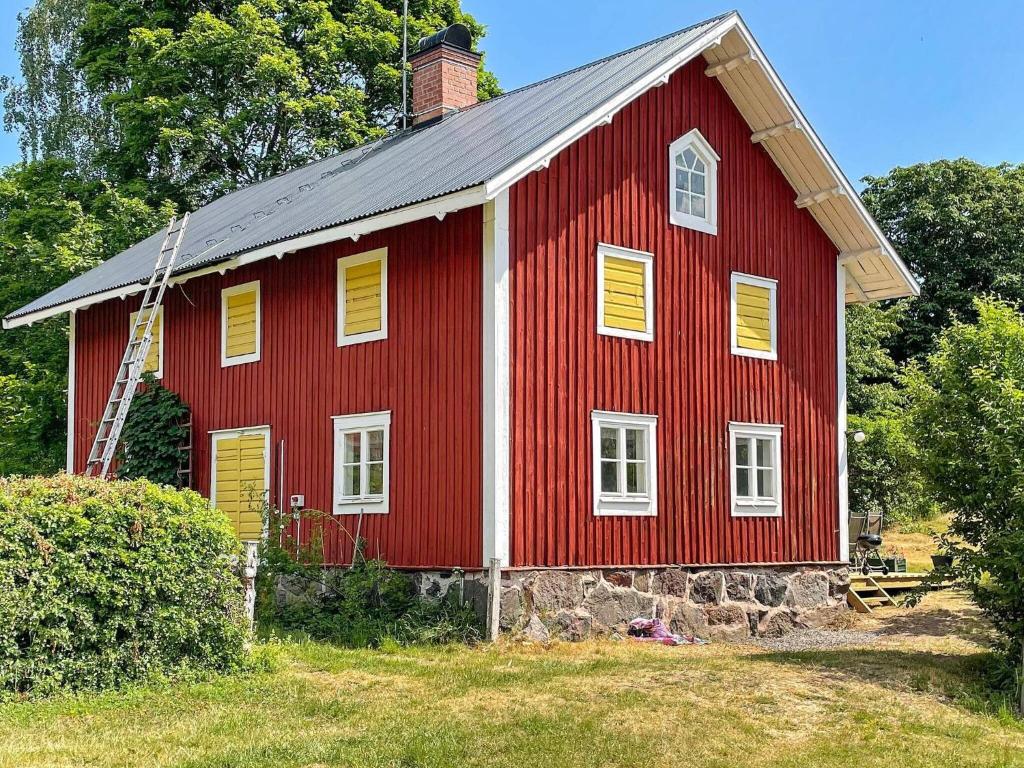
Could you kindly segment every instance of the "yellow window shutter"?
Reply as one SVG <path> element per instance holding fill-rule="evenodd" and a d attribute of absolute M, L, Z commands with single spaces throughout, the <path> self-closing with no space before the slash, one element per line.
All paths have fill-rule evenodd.
<path fill-rule="evenodd" d="M 152 340 L 143 368 L 143 372 L 159 372 L 160 368 L 160 356 L 162 340 L 162 322 L 163 310 L 161 306 L 157 310 L 151 329 L 151 336 Z M 144 333 L 145 324 L 140 324 L 136 333 L 136 339 L 141 339 Z M 134 326 L 135 320 L 139 313 L 137 312 L 131 315 L 130 321 Z"/>
<path fill-rule="evenodd" d="M 605 327 L 642 332 L 647 331 L 646 314 L 647 287 L 645 283 L 646 264 L 638 260 L 621 258 L 609 255 L 603 255 L 604 283 L 603 312 L 603 323 Z"/>
<path fill-rule="evenodd" d="M 216 451 L 215 461 L 216 479 L 214 494 L 217 509 L 227 515 L 233 527 L 238 531 L 238 518 L 240 497 L 239 490 L 239 438 L 221 438 L 215 441 Z"/>
<path fill-rule="evenodd" d="M 224 341 L 226 358 L 255 355 L 258 350 L 259 318 L 259 290 L 256 285 L 250 289 L 225 295 L 224 320 L 225 324 Z"/>
<path fill-rule="evenodd" d="M 374 260 L 345 268 L 345 288 L 344 335 L 351 335 L 381 330 L 382 308 L 382 261 Z"/>
<path fill-rule="evenodd" d="M 770 288 L 742 283 L 736 283 L 736 309 L 735 307 L 736 347 L 758 351 L 770 352 L 772 348 L 771 337 L 771 304 Z"/>
<path fill-rule="evenodd" d="M 262 534 L 262 506 L 267 483 L 266 473 L 265 438 L 264 434 L 250 434 L 237 437 L 222 437 L 215 442 L 216 483 L 214 492 L 217 508 L 226 514 L 241 540 L 258 540 Z"/>

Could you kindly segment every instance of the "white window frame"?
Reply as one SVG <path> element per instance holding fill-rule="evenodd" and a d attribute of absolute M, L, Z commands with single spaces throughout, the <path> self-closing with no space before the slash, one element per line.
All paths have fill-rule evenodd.
<path fill-rule="evenodd" d="M 670 222 L 674 225 L 714 235 L 718 232 L 717 168 L 720 158 L 698 129 L 694 128 L 670 144 L 668 154 L 668 187 Z M 690 147 L 704 162 L 706 168 L 705 181 L 705 192 L 706 204 L 704 217 L 677 211 L 675 203 L 676 184 L 675 179 L 675 155 Z"/>
<path fill-rule="evenodd" d="M 775 361 L 778 359 L 777 336 L 778 331 L 777 310 L 777 295 L 778 281 L 774 279 L 761 277 L 739 272 L 733 272 L 731 276 L 730 299 L 730 337 L 731 353 L 735 355 Z M 770 350 L 766 351 L 748 349 L 739 346 L 737 332 L 737 287 L 741 284 L 769 289 L 769 310 Z"/>
<path fill-rule="evenodd" d="M 595 516 L 626 516 L 653 517 L 657 515 L 657 415 L 610 412 L 594 410 L 592 414 L 592 464 L 593 486 L 593 512 Z M 603 427 L 624 429 L 628 428 L 645 430 L 647 437 L 647 494 L 626 494 L 625 489 L 625 477 L 620 475 L 622 492 L 617 494 L 602 493 L 601 478 L 600 434 Z"/>
<path fill-rule="evenodd" d="M 264 504 L 270 502 L 271 466 L 270 425 L 259 425 L 250 427 L 210 430 L 211 448 L 210 460 L 211 464 L 209 504 L 212 508 L 216 508 L 216 492 L 217 482 L 216 475 L 217 453 L 217 443 L 224 438 L 238 438 L 248 435 L 262 435 L 264 439 L 264 479 L 265 487 L 262 491 Z M 266 538 L 268 532 L 267 527 L 267 520 L 263 520 L 262 538 Z"/>
<path fill-rule="evenodd" d="M 782 425 L 739 422 L 729 422 L 729 431 L 731 511 L 733 517 L 782 517 L 783 509 Z M 739 497 L 737 493 L 736 472 L 736 444 L 738 438 L 771 439 L 772 443 L 775 480 L 773 497 L 759 497 L 755 496 Z M 756 462 L 756 447 L 751 460 Z M 756 493 L 756 470 L 754 476 Z"/>
<path fill-rule="evenodd" d="M 155 378 L 162 379 L 164 370 L 164 350 L 165 346 L 164 341 L 166 337 L 166 330 L 164 310 L 164 306 L 162 304 L 156 308 L 156 317 L 159 322 L 159 342 L 157 360 L 158 358 L 158 366 L 156 371 L 152 372 Z M 132 332 L 138 315 L 141 310 L 129 314 L 129 336 Z M 131 342 L 131 338 L 129 338 L 129 343 Z"/>
<path fill-rule="evenodd" d="M 653 278 L 653 253 L 646 252 L 602 243 L 597 245 L 597 314 L 598 334 L 645 341 L 654 341 L 654 312 L 655 292 Z M 605 276 L 605 255 L 638 262 L 644 264 L 645 298 L 645 331 L 638 331 L 610 327 L 604 325 Z"/>
<path fill-rule="evenodd" d="M 389 510 L 391 453 L 390 448 L 391 411 L 384 411 L 332 417 L 334 450 L 333 463 L 333 514 L 386 514 Z M 362 433 L 361 467 L 365 465 L 365 450 L 366 432 L 376 430 L 384 430 L 383 493 L 379 495 L 346 496 L 342 493 L 343 481 L 342 460 L 344 447 L 341 439 L 344 434 L 356 431 Z M 361 482 L 369 474 L 360 470 Z"/>
<path fill-rule="evenodd" d="M 336 301 L 337 343 L 338 347 L 386 339 L 388 324 L 388 249 L 384 247 L 357 254 L 339 258 L 337 264 L 337 286 Z M 381 326 L 379 330 L 349 335 L 344 334 L 345 320 L 345 277 L 347 268 L 372 261 L 381 261 Z"/>
<path fill-rule="evenodd" d="M 262 321 L 261 288 L 259 279 L 222 289 L 221 294 L 221 368 L 259 361 L 261 357 L 262 343 Z M 228 300 L 230 296 L 253 291 L 254 289 L 256 294 L 256 349 L 254 353 L 231 357 L 227 356 Z"/>

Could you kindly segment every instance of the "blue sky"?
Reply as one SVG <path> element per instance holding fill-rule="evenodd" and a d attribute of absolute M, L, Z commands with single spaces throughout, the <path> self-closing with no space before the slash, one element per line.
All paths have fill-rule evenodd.
<path fill-rule="evenodd" d="M 983 163 L 1024 162 L 1024 59 L 1018 55 L 1020 30 L 1024 28 L 1024 4 L 1014 0 L 994 0 L 974 3 L 904 0 L 841 2 L 774 0 L 726 3 L 684 0 L 463 0 L 463 6 L 489 27 L 482 46 L 503 87 L 511 89 L 629 47 L 732 8 L 739 10 L 813 125 L 851 179 L 884 173 L 894 166 L 964 155 Z M 0 73 L 17 72 L 14 39 L 17 13 L 29 0 L 0 2 Z M 0 133 L 0 165 L 18 159 L 16 138 Z"/>

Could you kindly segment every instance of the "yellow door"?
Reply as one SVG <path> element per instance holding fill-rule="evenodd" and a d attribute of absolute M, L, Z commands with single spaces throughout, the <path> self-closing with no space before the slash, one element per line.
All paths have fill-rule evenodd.
<path fill-rule="evenodd" d="M 215 507 L 226 514 L 241 540 L 257 540 L 261 538 L 263 529 L 262 510 L 269 484 L 266 474 L 267 462 L 267 434 L 255 433 L 228 433 L 214 437 L 214 471 L 212 501 Z"/>

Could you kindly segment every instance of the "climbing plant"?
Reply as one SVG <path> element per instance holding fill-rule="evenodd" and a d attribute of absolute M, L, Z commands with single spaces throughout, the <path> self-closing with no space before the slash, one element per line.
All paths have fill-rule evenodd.
<path fill-rule="evenodd" d="M 182 457 L 180 448 L 188 439 L 189 408 L 178 395 L 162 386 L 151 373 L 143 375 L 142 383 L 132 402 L 122 433 L 117 476 L 123 479 L 147 479 L 155 483 L 180 486 L 179 469 Z"/>

